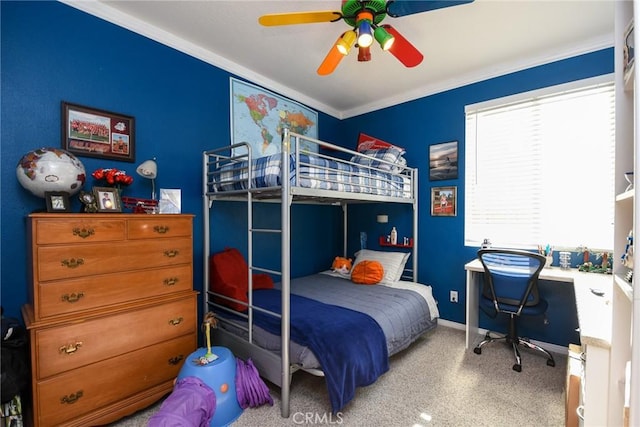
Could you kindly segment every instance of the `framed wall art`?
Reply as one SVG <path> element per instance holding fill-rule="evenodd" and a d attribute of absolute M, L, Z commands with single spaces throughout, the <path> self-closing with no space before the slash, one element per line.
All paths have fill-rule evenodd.
<path fill-rule="evenodd" d="M 318 138 L 318 113 L 296 102 L 278 95 L 259 87 L 234 78 L 230 78 L 230 90 L 231 132 L 232 144 L 245 143 L 250 145 L 253 158 L 257 158 L 274 154 L 281 152 L 281 135 L 284 128 L 296 133 L 316 139 Z M 300 148 L 313 152 L 318 152 L 318 146 L 309 144 Z M 238 147 L 233 150 L 235 155 L 247 154 L 246 147 Z"/>
<path fill-rule="evenodd" d="M 458 142 L 456 141 L 442 143 L 429 146 L 429 177 L 431 181 L 454 179 L 458 179 Z"/>
<path fill-rule="evenodd" d="M 69 103 L 62 101 L 62 148 L 78 156 L 92 157 L 130 162 L 135 162 L 135 133 L 134 118 L 130 116 Z"/>
<path fill-rule="evenodd" d="M 122 206 L 119 191 L 117 188 L 109 187 L 94 187 L 93 190 L 97 207 L 97 212 L 122 212 Z"/>
<path fill-rule="evenodd" d="M 431 192 L 431 216 L 457 216 L 457 187 L 453 186 L 449 187 L 432 187 Z"/>

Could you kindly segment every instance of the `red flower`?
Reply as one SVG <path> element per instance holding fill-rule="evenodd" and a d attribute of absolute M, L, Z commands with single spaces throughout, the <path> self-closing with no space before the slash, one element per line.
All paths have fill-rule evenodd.
<path fill-rule="evenodd" d="M 109 186 L 115 186 L 119 187 L 123 185 L 129 185 L 133 182 L 133 178 L 127 175 L 125 171 L 112 168 L 102 168 L 94 171 L 92 175 L 95 179 L 100 180 L 104 179 Z"/>

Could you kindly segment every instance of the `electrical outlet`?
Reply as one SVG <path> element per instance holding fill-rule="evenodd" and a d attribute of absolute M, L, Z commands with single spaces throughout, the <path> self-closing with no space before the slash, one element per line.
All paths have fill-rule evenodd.
<path fill-rule="evenodd" d="M 450 302 L 454 303 L 458 303 L 458 291 L 451 290 L 450 293 Z"/>

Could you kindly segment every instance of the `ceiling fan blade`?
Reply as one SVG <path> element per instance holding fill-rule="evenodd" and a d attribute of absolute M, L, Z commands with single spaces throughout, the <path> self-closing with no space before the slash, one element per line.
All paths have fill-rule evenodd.
<path fill-rule="evenodd" d="M 345 55 L 340 52 L 335 44 L 334 44 L 317 70 L 318 75 L 328 75 L 332 73 L 337 67 Z M 340 38 L 337 39 L 340 40 Z"/>
<path fill-rule="evenodd" d="M 387 14 L 392 17 L 398 17 L 444 8 L 473 2 L 475 0 L 396 0 L 394 1 L 389 1 L 387 7 Z"/>
<path fill-rule="evenodd" d="M 385 24 L 380 26 L 384 28 L 395 38 L 393 45 L 389 48 L 389 52 L 398 59 L 401 63 L 407 67 L 414 67 L 420 64 L 423 60 L 423 55 L 405 38 L 394 28 L 391 25 Z"/>
<path fill-rule="evenodd" d="M 284 13 L 263 15 L 258 19 L 259 23 L 265 26 L 274 26 L 311 23 L 330 22 L 336 21 L 342 18 L 342 14 L 340 12 L 332 11 L 311 11 L 309 12 L 300 12 Z"/>

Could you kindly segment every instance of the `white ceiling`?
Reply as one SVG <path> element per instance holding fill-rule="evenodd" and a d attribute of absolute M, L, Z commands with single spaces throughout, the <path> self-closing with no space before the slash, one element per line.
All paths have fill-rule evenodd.
<path fill-rule="evenodd" d="M 257 21 L 259 16 L 270 13 L 341 9 L 341 1 L 291 0 L 138 1 L 112 0 L 87 1 L 61 0 L 65 3 L 185 52 L 209 63 L 338 118 L 346 118 L 477 81 L 613 45 L 614 23 L 614 0 L 476 0 L 472 3 L 396 18 L 388 17 L 382 22 L 391 24 L 424 54 L 425 60 L 416 68 L 406 68 L 390 54 L 373 45 L 371 62 L 357 62 L 357 48 L 344 58 L 334 73 L 328 76 L 320 76 L 315 72 L 338 36 L 348 28 L 344 21 L 263 28 Z"/>

